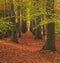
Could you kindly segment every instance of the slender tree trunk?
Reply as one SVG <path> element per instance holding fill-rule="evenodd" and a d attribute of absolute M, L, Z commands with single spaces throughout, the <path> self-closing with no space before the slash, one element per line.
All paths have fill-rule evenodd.
<path fill-rule="evenodd" d="M 10 15 L 9 16 L 9 11 L 8 2 L 6 2 L 6 0 L 4 2 L 4 17 L 9 17 Z M 5 37 L 9 37 L 11 34 L 11 30 L 7 30 L 5 35 L 3 36 Z M 4 20 L 9 21 L 10 18 Z"/>
<path fill-rule="evenodd" d="M 20 12 L 21 10 L 19 5 L 17 8 L 17 14 L 18 18 L 17 16 L 18 24 L 17 22 L 18 28 L 19 37 L 21 37 L 21 27 L 20 16 Z M 20 6 L 20 0 L 17 0 L 17 1 Z"/>
<path fill-rule="evenodd" d="M 35 34 L 36 28 L 35 30 L 36 24 L 34 19 L 32 22 L 32 34 L 35 35 Z"/>
<path fill-rule="evenodd" d="M 26 33 L 28 31 L 27 22 L 22 19 L 22 29 L 21 27 L 22 33 Z"/>
<path fill-rule="evenodd" d="M 32 21 L 30 21 L 30 30 L 32 33 Z"/>
<path fill-rule="evenodd" d="M 45 26 L 43 24 L 42 28 L 43 26 L 43 36 L 45 36 Z"/>
<path fill-rule="evenodd" d="M 10 1 L 11 5 L 11 11 L 10 9 L 11 15 L 10 13 L 11 19 L 11 20 L 13 23 L 12 34 L 12 41 L 16 42 L 17 44 L 18 42 L 16 31 L 17 31 L 16 28 L 16 21 L 15 23 L 16 18 L 14 17 L 11 16 L 14 16 L 15 16 L 14 5 L 13 4 L 13 0 Z"/>
<path fill-rule="evenodd" d="M 40 23 L 41 19 L 40 17 L 41 16 L 37 17 L 36 22 L 36 28 L 35 35 L 35 39 L 42 39 L 42 36 Z"/>
<path fill-rule="evenodd" d="M 45 36 L 45 25 L 43 23 L 42 28 L 43 36 Z M 44 19 L 44 14 L 41 14 L 41 21 L 45 20 Z"/>
<path fill-rule="evenodd" d="M 32 20 L 30 23 L 30 31 L 31 31 L 34 36 L 35 34 L 35 29 L 34 28 L 36 27 L 35 22 L 35 20 Z"/>

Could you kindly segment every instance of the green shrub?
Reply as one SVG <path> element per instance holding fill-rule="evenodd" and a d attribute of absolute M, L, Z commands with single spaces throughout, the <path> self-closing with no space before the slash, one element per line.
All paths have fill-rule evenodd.
<path fill-rule="evenodd" d="M 6 21 L 4 19 L 0 19 L 0 37 L 1 39 L 2 35 L 6 34 L 6 32 L 12 31 L 12 22 Z"/>

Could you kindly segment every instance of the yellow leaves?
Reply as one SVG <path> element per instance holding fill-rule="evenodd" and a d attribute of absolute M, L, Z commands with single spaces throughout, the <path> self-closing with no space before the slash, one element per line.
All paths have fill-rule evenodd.
<path fill-rule="evenodd" d="M 3 2 L 4 1 L 0 0 L 0 10 L 3 10 L 4 9 Z"/>
<path fill-rule="evenodd" d="M 28 7 L 26 9 L 26 15 L 27 25 L 29 29 L 30 27 L 30 13 L 31 1 L 27 0 L 25 0 L 29 2 L 27 3 Z"/>
<path fill-rule="evenodd" d="M 0 0 L 0 5 L 3 3 L 3 2 L 4 1 Z"/>
<path fill-rule="evenodd" d="M 60 0 L 55 0 L 55 6 L 54 7 L 55 11 L 60 12 Z"/>

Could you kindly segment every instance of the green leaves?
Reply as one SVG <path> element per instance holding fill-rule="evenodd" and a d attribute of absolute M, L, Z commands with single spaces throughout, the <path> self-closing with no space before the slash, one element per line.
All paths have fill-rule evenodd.
<path fill-rule="evenodd" d="M 12 23 L 10 22 L 8 22 L 2 19 L 0 19 L 0 31 L 2 32 L 6 32 L 7 30 L 11 30 L 11 27 Z"/>
<path fill-rule="evenodd" d="M 38 16 L 42 14 L 43 14 L 44 10 L 43 12 L 43 1 L 41 0 L 37 1 L 33 1 L 31 6 L 30 11 L 31 18 L 34 17 Z"/>

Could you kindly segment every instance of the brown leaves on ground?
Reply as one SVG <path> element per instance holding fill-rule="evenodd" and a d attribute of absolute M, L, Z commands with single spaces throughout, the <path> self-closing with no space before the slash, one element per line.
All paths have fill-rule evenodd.
<path fill-rule="evenodd" d="M 43 46 L 45 42 L 45 41 L 44 37 L 43 40 L 35 40 L 34 37 L 31 32 L 27 32 L 26 34 L 22 34 L 22 37 L 18 40 L 19 42 L 19 44 L 13 43 L 15 42 L 10 42 L 10 40 L 9 42 L 10 38 L 5 38 L 4 40 L 0 40 L 0 63 L 60 63 L 60 45 L 59 47 L 60 43 L 60 39 L 58 38 L 56 38 L 56 46 L 58 51 L 54 52 L 48 51 L 40 51 L 40 50 Z"/>

